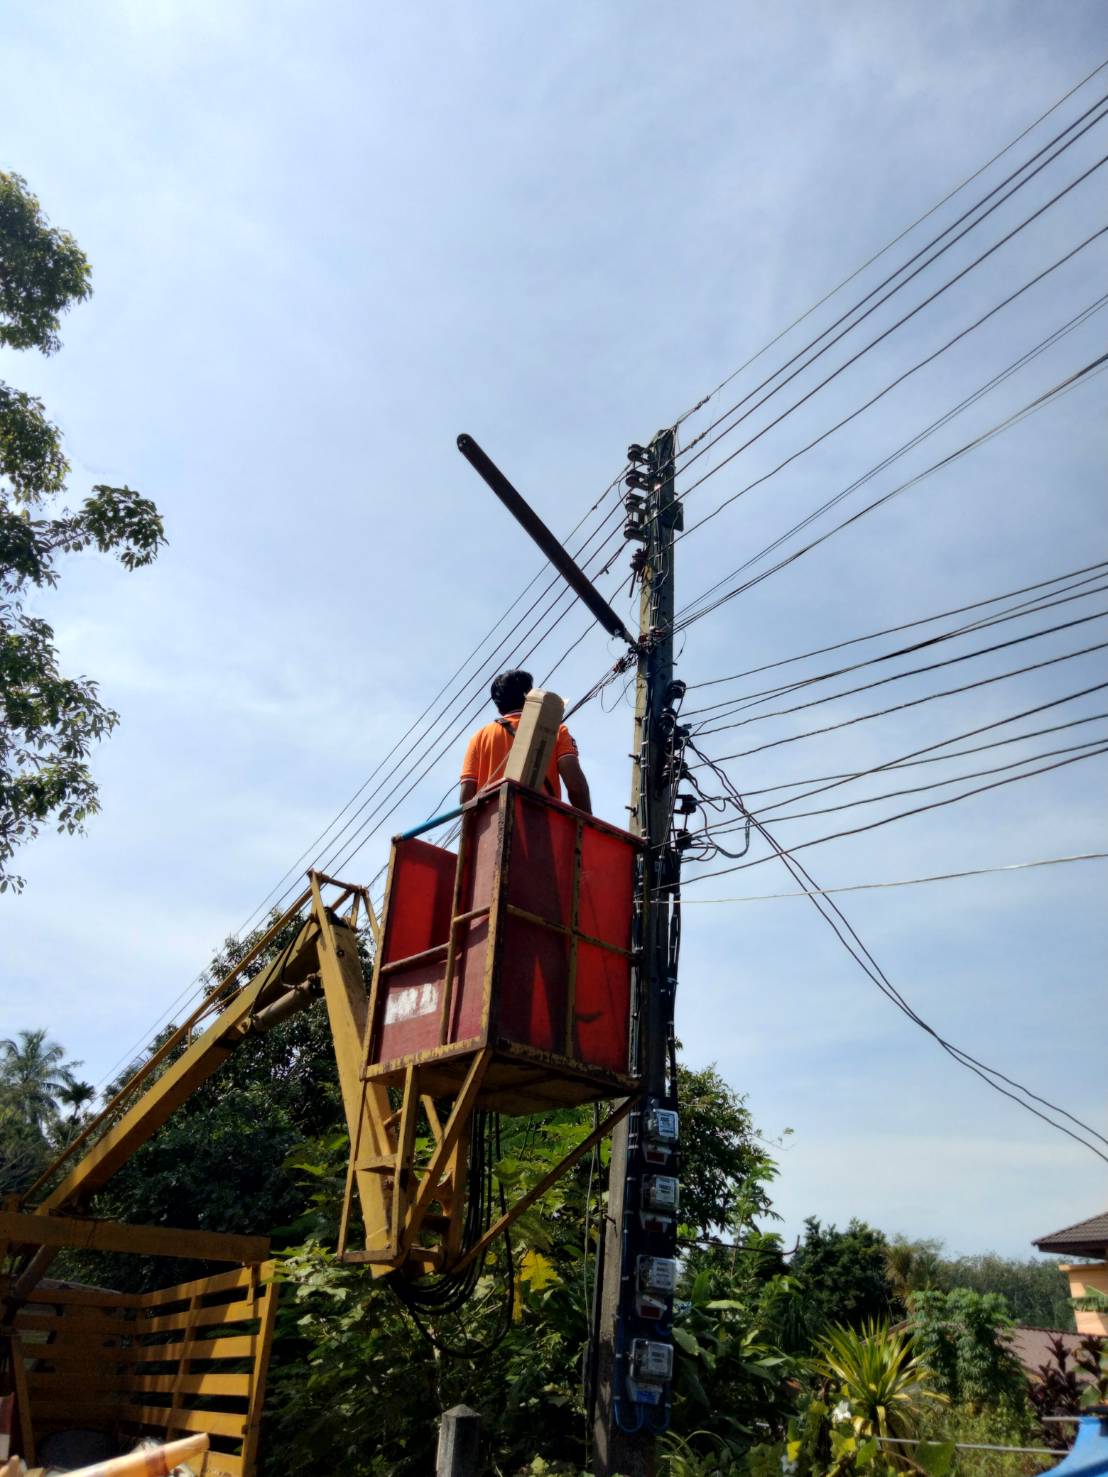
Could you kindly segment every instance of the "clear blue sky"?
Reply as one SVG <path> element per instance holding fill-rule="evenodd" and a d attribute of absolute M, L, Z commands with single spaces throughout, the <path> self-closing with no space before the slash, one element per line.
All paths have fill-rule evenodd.
<path fill-rule="evenodd" d="M 74 498 L 94 482 L 128 482 L 157 499 L 171 541 L 155 568 L 130 576 L 94 554 L 76 558 L 36 608 L 56 626 L 66 668 L 96 676 L 123 723 L 94 758 L 104 806 L 84 841 L 46 835 L 20 857 L 27 892 L 0 900 L 2 1033 L 46 1024 L 94 1078 L 108 1073 L 305 850 L 538 569 L 537 558 L 453 448 L 459 430 L 475 434 L 558 531 L 567 532 L 618 472 L 625 447 L 676 417 L 990 157 L 1108 54 L 1103 4 L 821 5 L 458 4 L 439 7 L 71 0 L 6 6 L 0 167 L 18 170 L 93 260 L 96 297 L 67 318 L 58 357 L 0 354 L 0 377 L 40 393 L 68 440 Z M 1031 1238 L 1104 1208 L 1104 1164 L 984 1088 L 884 1002 L 802 899 L 693 906 L 690 900 L 792 891 L 783 869 L 770 863 L 689 887 L 678 1026 L 691 1062 L 716 1061 L 771 1138 L 790 1128 L 775 1198 L 791 1236 L 806 1214 L 943 1238 L 954 1251 L 1026 1252 Z M 1104 379 L 1087 384 L 688 630 L 678 669 L 690 684 L 992 595 L 1104 558 Z M 844 896 L 842 906 L 900 989 L 949 1037 L 1105 1131 L 1104 862 Z M 1106 290 L 1103 238 L 827 442 L 733 505 L 679 548 L 679 604 L 756 552 Z M 804 853 L 823 886 L 888 880 L 1106 849 L 1103 758 Z M 1104 223 L 1102 172 L 690 496 L 690 519 L 771 468 Z M 1108 678 L 1104 652 L 729 765 L 742 789 L 871 764 Z M 1099 313 L 866 488 L 886 491 L 1103 352 L 1107 314 Z M 1102 125 L 873 320 L 876 332 L 1103 155 Z M 1105 74 L 804 326 L 816 332 L 1105 90 Z M 622 818 L 631 717 L 612 690 L 574 723 L 600 812 Z M 551 685 L 576 698 L 616 655 L 577 609 L 531 659 L 540 675 L 580 636 Z M 1096 623 L 892 688 L 891 702 L 1102 640 Z M 368 879 L 385 861 L 387 834 L 428 815 L 457 772 L 457 745 L 344 868 Z M 887 704 L 879 690 L 713 739 L 784 736 Z M 682 445 L 805 341 L 799 329 L 681 428 Z M 786 843 L 835 828 L 827 817 L 779 826 Z M 1108 709 L 1094 696 L 1043 723 Z M 605 588 L 626 585 L 622 551 Z"/>

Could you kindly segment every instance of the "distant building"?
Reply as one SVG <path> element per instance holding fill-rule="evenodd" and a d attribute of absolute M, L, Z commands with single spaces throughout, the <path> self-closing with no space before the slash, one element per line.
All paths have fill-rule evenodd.
<path fill-rule="evenodd" d="M 1080 1299 L 1097 1292 L 1108 1297 L 1108 1210 L 1089 1219 L 1037 1239 L 1033 1243 L 1040 1251 L 1051 1254 L 1077 1256 L 1096 1259 L 1090 1262 L 1060 1265 L 1060 1269 L 1068 1278 L 1071 1298 Z M 1108 1336 L 1108 1311 L 1079 1311 L 1075 1313 L 1077 1333 Z"/>

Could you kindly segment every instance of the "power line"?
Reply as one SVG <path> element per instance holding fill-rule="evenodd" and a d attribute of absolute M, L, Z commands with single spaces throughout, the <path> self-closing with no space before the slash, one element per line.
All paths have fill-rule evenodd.
<path fill-rule="evenodd" d="M 795 844 L 790 848 L 793 852 L 883 827 L 896 821 L 950 805 L 983 793 L 1108 753 L 1108 744 L 1097 749 L 1053 762 L 1040 768 L 975 787 L 960 794 L 931 802 L 856 827 L 845 829 Z M 699 874 L 688 880 L 697 881 L 759 865 L 771 858 L 764 857 Z"/>
<path fill-rule="evenodd" d="M 756 817 L 750 816 L 751 821 L 798 884 L 806 891 L 817 910 L 855 961 L 885 996 L 957 1062 L 975 1073 L 993 1089 L 1081 1144 L 1107 1163 L 1108 1156 L 1090 1142 L 1034 1107 L 1031 1102 L 1037 1102 L 1066 1118 L 1106 1145 L 1108 1139 L 1082 1120 L 956 1046 L 941 1035 L 918 1014 L 892 982 L 865 945 L 838 905 L 827 898 L 806 868 L 795 860 L 795 848 L 785 850 Z M 745 810 L 741 797 L 721 770 L 691 743 L 691 748 L 716 774 L 739 807 Z"/>
<path fill-rule="evenodd" d="M 680 470 L 686 473 L 693 462 L 703 455 L 727 435 L 731 434 L 739 425 L 794 379 L 831 348 L 856 328 L 917 276 L 937 260 L 992 214 L 996 210 L 1033 179 L 1050 164 L 1056 161 L 1058 157 L 1077 142 L 1094 127 L 1108 117 L 1108 110 L 1102 111 L 1078 133 L 1061 145 L 1054 155 L 1040 163 L 1033 171 L 1011 189 L 1008 193 L 997 200 L 977 219 L 935 252 L 931 258 L 921 264 L 906 278 L 895 286 L 883 297 L 874 302 L 854 323 L 850 324 L 803 363 L 797 367 L 779 383 L 753 404 L 748 407 L 735 421 L 715 438 L 704 446 L 692 457 L 684 463 Z M 757 435 L 724 458 L 718 465 L 687 488 L 682 495 L 682 500 L 686 499 L 693 490 L 714 475 L 768 430 L 808 399 L 874 347 L 883 341 L 921 311 L 927 307 L 964 277 L 992 255 L 1010 240 L 1057 203 L 1099 168 L 1106 160 L 1102 159 L 1075 179 L 1055 196 L 1002 237 L 977 258 L 939 288 L 926 297 L 921 302 L 846 360 L 824 380 L 818 384 L 784 413 L 765 427 Z M 780 369 L 769 376 L 751 391 L 731 409 L 733 411 L 738 409 L 770 383 L 781 371 Z M 1108 94 L 1097 102 L 1089 112 L 1101 108 L 1108 99 Z M 837 327 L 856 309 L 851 309 L 831 327 Z M 803 349 L 789 361 L 785 368 L 808 350 Z M 874 291 L 879 291 L 893 279 L 891 276 Z M 1045 147 L 1049 147 L 1064 135 L 1060 134 Z M 967 218 L 964 214 L 956 224 Z M 935 240 L 941 240 L 942 232 Z M 931 242 L 925 251 L 936 242 Z M 705 431 L 697 440 L 702 440 Z M 991 196 L 985 196 L 986 201 Z M 1088 116 L 1087 112 L 1082 119 Z M 868 300 L 864 297 L 863 303 Z M 818 337 L 813 343 L 818 342 Z M 1063 134 L 1069 130 L 1063 130 Z M 1009 180 L 1015 177 L 1011 175 Z M 912 261 L 918 260 L 914 257 Z M 1014 173 L 1022 172 L 1018 170 Z M 691 448 L 686 448 L 686 452 Z"/>
<path fill-rule="evenodd" d="M 798 734 L 790 735 L 726 756 L 726 760 L 744 757 L 812 737 L 832 732 L 880 717 L 914 708 L 926 703 L 980 688 L 1016 676 L 1039 670 L 1104 649 L 1108 646 L 1108 642 L 1100 642 L 1050 658 L 952 688 L 910 699 L 882 710 L 877 710 Z M 705 734 L 724 731 L 724 726 L 719 729 L 706 730 Z"/>
<path fill-rule="evenodd" d="M 1096 231 L 942 345 L 895 378 L 869 399 L 765 474 L 730 495 L 701 519 L 687 527 L 678 537 L 686 538 L 710 521 L 740 497 L 761 484 L 869 409 L 911 376 L 929 364 L 1107 232 L 1106 226 Z M 681 502 L 685 502 L 689 495 L 809 400 L 868 352 L 968 274 L 1080 183 L 1108 161 L 1106 154 L 1101 160 L 940 287 L 931 295 L 883 332 L 739 446 L 714 468 L 683 492 Z"/>
<path fill-rule="evenodd" d="M 727 731 L 758 721 L 789 715 L 911 677 L 938 670 L 1085 624 L 1108 617 L 1108 609 L 1093 613 L 951 657 L 881 677 L 848 689 L 844 689 L 788 707 L 749 715 L 745 718 L 713 727 L 699 727 L 696 732 L 706 735 Z M 912 700 L 907 706 L 968 690 L 1033 668 L 1021 668 L 970 684 Z M 1093 646 L 1084 650 L 1101 649 Z M 825 679 L 813 678 L 813 682 Z"/>
<path fill-rule="evenodd" d="M 897 486 L 780 560 L 769 568 L 723 594 L 709 604 L 691 614 L 681 614 L 675 622 L 674 631 L 681 631 L 789 565 L 872 512 L 1012 427 L 1108 366 L 1108 353 L 1100 356 L 1038 396 L 988 429 Z"/>
<path fill-rule="evenodd" d="M 919 432 L 761 549 L 693 599 L 679 613 L 681 619 L 688 620 L 693 612 L 732 579 L 770 555 L 790 538 L 804 529 L 946 425 L 1085 322 L 1108 303 L 1107 292 L 1037 343 Z M 787 560 L 775 567 L 783 567 Z"/>
<path fill-rule="evenodd" d="M 1108 711 L 997 740 L 984 744 L 917 759 L 893 761 L 882 767 L 880 772 L 888 772 L 927 764 L 944 763 L 951 759 L 997 748 L 1047 734 L 1066 730 L 1092 722 L 1108 720 Z M 831 782 L 847 782 L 875 772 L 863 770 L 788 781 L 755 789 L 743 789 L 745 799 L 779 790 L 795 788 L 802 785 L 824 786 Z M 770 810 L 804 797 L 790 797 L 765 808 L 759 813 L 763 814 Z"/>
<path fill-rule="evenodd" d="M 1004 147 L 869 258 L 731 373 L 712 390 L 707 393 L 674 422 L 674 429 L 707 404 L 741 373 L 869 267 L 997 162 L 1072 96 L 1108 66 L 1107 58 L 1090 72 L 1011 140 Z"/>
<path fill-rule="evenodd" d="M 1062 705 L 1108 688 L 1108 680 L 1035 706 L 1004 718 L 998 719 L 909 752 L 905 755 L 843 778 L 829 780 L 800 795 L 792 797 L 790 804 L 836 788 L 841 784 L 905 764 L 922 756 L 934 754 L 935 750 L 946 748 L 950 745 Z M 718 764 L 737 756 L 725 756 Z M 950 755 L 935 756 L 945 759 Z"/>
<path fill-rule="evenodd" d="M 780 808 L 797 802 L 789 800 L 777 802 L 758 813 L 764 815 L 770 811 L 779 811 L 775 818 L 775 823 L 827 814 L 912 794 L 924 793 L 966 780 L 1004 772 L 1041 759 L 1084 750 L 1105 742 L 1107 736 L 1103 735 L 1094 739 L 1060 748 L 1041 751 L 977 771 L 966 772 L 918 785 L 870 796 L 860 797 L 834 805 L 798 812 L 784 811 Z M 704 834 L 710 835 L 735 829 L 743 823 L 736 822 L 728 824 L 708 824 Z"/>
<path fill-rule="evenodd" d="M 688 692 L 733 681 L 842 649 L 944 619 L 1016 597 L 1085 575 L 1095 578 L 1097 572 L 1108 567 L 1107 559 L 1093 564 L 965 605 L 882 629 L 865 635 L 850 638 L 791 657 L 780 659 L 730 675 L 687 684 Z"/>
<path fill-rule="evenodd" d="M 895 888 L 964 879 L 1078 862 L 1108 859 L 1108 852 L 1093 852 L 980 868 L 976 868 L 918 877 L 781 893 L 713 898 L 682 898 L 682 906 L 728 904 L 811 897 L 813 892 L 826 896 L 844 893 Z M 688 882 L 696 882 L 698 878 L 689 878 Z"/>
<path fill-rule="evenodd" d="M 1100 578 L 1103 574 L 1095 574 L 1053 591 L 1054 599 L 1041 595 L 1012 607 L 916 642 L 874 655 L 857 662 L 765 689 L 689 710 L 683 716 L 690 717 L 711 714 L 704 722 L 713 722 L 734 712 L 740 712 L 850 673 L 876 666 L 1013 621 L 1027 619 L 1063 605 L 1086 599 L 1108 590 L 1108 584 L 1094 584 L 1086 590 L 1079 587 Z M 983 654 L 1054 630 L 1065 629 L 1070 623 L 1065 625 L 1047 628 L 996 646 L 983 648 L 946 661 L 906 671 L 896 676 L 908 676 Z M 756 714 L 750 721 L 771 714 Z M 892 676 L 881 681 L 897 680 Z M 866 686 L 881 685 L 876 681 Z"/>

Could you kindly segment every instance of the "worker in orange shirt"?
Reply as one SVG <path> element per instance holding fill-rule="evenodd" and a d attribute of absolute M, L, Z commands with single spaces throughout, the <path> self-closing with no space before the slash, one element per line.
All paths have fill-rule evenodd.
<path fill-rule="evenodd" d="M 501 716 L 474 732 L 467 745 L 460 776 L 460 803 L 464 804 L 479 791 L 500 782 L 527 694 L 533 689 L 532 675 L 522 670 L 509 670 L 497 676 L 491 684 L 491 697 Z M 591 815 L 591 798 L 588 784 L 579 760 L 577 746 L 564 724 L 560 728 L 543 789 L 555 799 L 562 799 L 561 787 L 564 782 L 569 804 Z"/>

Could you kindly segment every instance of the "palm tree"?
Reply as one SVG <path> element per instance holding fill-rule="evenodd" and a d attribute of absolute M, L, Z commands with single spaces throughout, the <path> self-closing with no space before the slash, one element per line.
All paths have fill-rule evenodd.
<path fill-rule="evenodd" d="M 58 1102 L 68 1108 L 70 1112 L 65 1128 L 64 1139 L 68 1142 L 78 1128 L 80 1115 L 84 1107 L 96 1097 L 96 1090 L 93 1084 L 82 1081 L 74 1077 L 58 1093 Z M 74 1062 L 71 1066 L 79 1065 Z"/>
<path fill-rule="evenodd" d="M 833 1327 L 816 1343 L 817 1356 L 813 1364 L 816 1373 L 838 1387 L 841 1398 L 849 1408 L 851 1423 L 858 1438 L 911 1436 L 918 1419 L 930 1403 L 945 1403 L 946 1397 L 930 1387 L 934 1375 L 919 1355 L 915 1355 L 913 1337 L 909 1329 L 890 1329 L 887 1324 L 867 1321 L 860 1330 L 839 1326 Z"/>
<path fill-rule="evenodd" d="M 910 1293 L 928 1289 L 936 1285 L 940 1269 L 941 1243 L 935 1240 L 910 1240 L 898 1235 L 886 1248 L 885 1255 L 888 1275 L 898 1299 L 907 1307 Z"/>
<path fill-rule="evenodd" d="M 41 1130 L 57 1116 L 59 1099 L 74 1083 L 74 1072 L 81 1062 L 67 1062 L 62 1045 L 48 1039 L 46 1028 L 19 1031 L 17 1040 L 9 1039 L 0 1040 L 0 1080 L 9 1092 L 11 1101 L 29 1125 Z"/>

